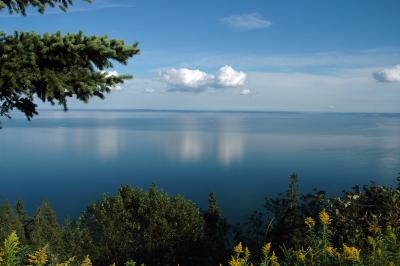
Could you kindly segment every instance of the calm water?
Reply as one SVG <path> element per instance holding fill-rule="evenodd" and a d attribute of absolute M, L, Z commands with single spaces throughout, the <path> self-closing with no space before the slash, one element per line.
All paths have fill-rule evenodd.
<path fill-rule="evenodd" d="M 114 193 L 121 184 L 133 184 L 147 189 L 153 182 L 171 194 L 180 193 L 204 207 L 207 203 L 207 196 L 210 191 L 216 192 L 223 211 L 232 220 L 238 220 L 251 211 L 262 206 L 265 198 L 286 190 L 289 174 L 296 171 L 300 176 L 300 190 L 309 191 L 316 187 L 326 190 L 332 196 L 356 184 L 367 184 L 370 180 L 383 184 L 393 184 L 400 169 L 400 114 L 328 114 L 306 113 L 174 112 L 104 111 L 42 111 L 40 115 L 29 123 L 21 117 L 8 121 L 3 120 L 3 128 L 0 132 L 0 200 L 14 203 L 16 199 L 22 198 L 31 212 L 44 199 L 49 199 L 61 217 L 71 216 L 75 217 L 91 202 L 98 199 L 106 192 Z"/>

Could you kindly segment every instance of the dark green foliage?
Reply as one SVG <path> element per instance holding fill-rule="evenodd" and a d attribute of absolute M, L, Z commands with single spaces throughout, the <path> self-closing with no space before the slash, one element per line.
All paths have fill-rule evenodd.
<path fill-rule="evenodd" d="M 276 245 L 280 245 L 284 244 L 289 247 L 295 247 L 299 246 L 304 238 L 304 217 L 300 209 L 298 189 L 298 178 L 296 174 L 292 174 L 290 177 L 290 185 L 286 197 L 282 197 L 275 199 L 267 199 L 265 207 L 268 211 L 274 215 L 274 221 L 271 233 L 274 237 L 272 240 Z"/>
<path fill-rule="evenodd" d="M 389 187 L 373 185 L 364 186 L 362 190 L 357 186 L 353 188 L 350 192 L 345 192 L 344 196 L 327 200 L 327 208 L 334 218 L 331 226 L 334 231 L 334 235 L 341 236 L 334 240 L 338 243 L 344 242 L 354 244 L 361 247 L 365 246 L 365 240 L 367 235 L 373 234 L 371 229 L 374 227 L 384 228 L 389 225 L 395 228 L 400 227 L 400 189 L 393 189 Z"/>
<path fill-rule="evenodd" d="M 63 233 L 61 227 L 58 223 L 56 214 L 54 210 L 50 206 L 49 202 L 45 201 L 36 211 L 29 229 L 29 239 L 32 246 L 37 249 L 42 247 L 48 244 L 51 251 L 58 254 L 63 253 Z"/>
<path fill-rule="evenodd" d="M 34 99 L 38 98 L 44 102 L 57 103 L 67 109 L 67 99 L 72 96 L 84 102 L 88 101 L 91 97 L 96 96 L 103 98 L 105 93 L 109 93 L 113 86 L 121 83 L 130 76 L 111 76 L 102 70 L 113 66 L 111 60 L 126 64 L 128 59 L 139 52 L 136 44 L 127 47 L 122 40 L 111 40 L 104 36 L 100 37 L 92 36 L 84 36 L 83 33 L 62 35 L 61 33 L 40 35 L 36 33 L 22 33 L 16 32 L 12 36 L 0 32 L 0 91 L 0 115 L 8 116 L 10 111 L 14 109 L 21 110 L 29 119 L 37 113 Z"/>
<path fill-rule="evenodd" d="M 235 243 L 242 242 L 252 250 L 255 260 L 259 259 L 261 255 L 260 252 L 263 244 L 267 242 L 272 242 L 275 248 L 279 253 L 279 247 L 284 245 L 287 248 L 296 248 L 303 244 L 305 239 L 304 219 L 309 216 L 316 217 L 320 211 L 324 208 L 325 198 L 325 192 L 316 190 L 314 194 L 309 194 L 303 195 L 298 192 L 298 175 L 292 174 L 289 178 L 289 187 L 286 194 L 280 194 L 275 198 L 266 198 L 265 207 L 266 212 L 255 211 L 248 217 L 246 221 L 235 226 L 234 233 Z"/>
<path fill-rule="evenodd" d="M 79 223 L 89 232 L 91 243 L 85 243 L 96 265 L 108 265 L 114 262 L 121 264 L 131 258 L 147 265 L 194 265 L 194 255 L 203 231 L 203 221 L 197 207 L 191 202 L 180 196 L 171 197 L 154 187 L 144 193 L 141 189 L 123 186 L 115 197 L 107 196 L 101 201 L 90 206 L 81 218 Z"/>
<path fill-rule="evenodd" d="M 73 4 L 74 0 L 0 0 L 0 10 L 7 8 L 10 14 L 11 13 L 21 13 L 22 15 L 26 15 L 26 9 L 30 6 L 34 7 L 35 8 L 42 14 L 45 10 L 46 6 L 54 7 L 57 6 L 62 10 L 65 11 L 69 6 Z M 87 2 L 91 2 L 91 0 L 84 0 Z"/>
<path fill-rule="evenodd" d="M 6 203 L 0 209 L 0 241 L 15 229 L 24 247 L 24 252 L 31 252 L 48 244 L 51 257 L 62 260 L 75 255 L 80 262 L 88 253 L 95 265 L 109 265 L 115 262 L 119 266 L 130 260 L 149 265 L 216 265 L 227 261 L 227 250 L 232 248 L 229 238 L 228 223 L 221 213 L 214 194 L 210 193 L 208 209 L 201 215 L 199 209 L 191 202 L 180 196 L 169 196 L 155 187 L 146 192 L 134 187 L 122 186 L 116 196 L 106 196 L 101 200 L 89 206 L 82 216 L 74 222 L 66 222 L 63 227 L 58 224 L 54 211 L 46 201 L 36 212 L 33 218 L 29 218 L 25 212 L 21 201 L 17 202 L 15 211 Z M 302 195 L 297 192 L 297 176 L 291 175 L 288 193 L 267 201 L 267 212 L 253 212 L 247 221 L 235 227 L 234 232 L 235 243 L 240 241 L 253 252 L 251 259 L 257 261 L 260 257 L 259 251 L 264 243 L 272 241 L 275 252 L 280 256 L 299 245 L 307 246 L 306 226 L 303 219 L 309 216 L 316 218 L 317 228 L 321 226 L 317 216 L 322 209 L 326 209 L 332 220 L 329 226 L 329 235 L 336 236 L 330 240 L 339 248 L 344 243 L 367 250 L 371 247 L 365 242 L 369 235 L 379 235 L 373 231 L 388 228 L 400 229 L 400 189 L 387 187 L 372 184 L 361 189 L 357 187 L 337 198 L 326 198 L 323 192 L 317 190 L 314 194 Z M 304 232 L 299 234 L 296 230 Z"/>
<path fill-rule="evenodd" d="M 261 255 L 261 247 L 266 243 L 269 230 L 268 224 L 267 223 L 268 219 L 265 213 L 259 211 L 255 211 L 249 215 L 244 222 L 236 224 L 233 229 L 234 238 L 234 242 L 237 243 L 242 242 L 248 248 L 253 251 L 253 256 L 255 259 L 259 259 Z"/>
<path fill-rule="evenodd" d="M 15 230 L 20 237 L 20 241 L 24 241 L 24 232 L 23 225 L 18 218 L 15 212 L 10 206 L 7 202 L 0 207 L 0 242 L 2 243 L 7 236 L 11 234 L 11 232 Z"/>
<path fill-rule="evenodd" d="M 42 35 L 32 32 L 16 32 L 10 35 L 0 31 L 0 116 L 10 117 L 10 112 L 15 109 L 24 113 L 28 119 L 38 114 L 36 108 L 35 99 L 61 105 L 67 111 L 67 99 L 73 97 L 86 103 L 94 96 L 102 98 L 115 86 L 132 77 L 128 75 L 110 75 L 104 70 L 113 67 L 113 61 L 127 65 L 128 59 L 139 53 L 138 44 L 126 45 L 123 40 L 110 39 L 106 36 L 85 36 L 82 32 L 63 35 L 59 32 L 52 34 L 46 33 Z M 74 2 L 70 0 L 0 0 L 0 10 L 7 8 L 10 13 L 21 13 L 25 16 L 27 7 L 32 6 L 42 13 L 47 6 L 58 6 L 64 10 Z"/>
<path fill-rule="evenodd" d="M 229 227 L 227 220 L 222 216 L 220 208 L 218 206 L 215 194 L 210 192 L 209 197 L 209 205 L 207 211 L 203 214 L 204 222 L 204 233 L 203 248 L 204 252 L 203 257 L 206 258 L 204 265 L 218 265 L 222 262 L 227 260 L 227 257 L 229 253 L 228 238 L 227 240 Z"/>

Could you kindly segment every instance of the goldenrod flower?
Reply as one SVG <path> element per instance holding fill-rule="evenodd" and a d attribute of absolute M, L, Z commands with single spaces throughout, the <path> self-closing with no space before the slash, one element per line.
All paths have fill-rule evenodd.
<path fill-rule="evenodd" d="M 329 215 L 326 211 L 325 209 L 321 211 L 319 215 L 319 217 L 321 221 L 324 225 L 328 225 L 330 224 L 332 220 Z"/>
<path fill-rule="evenodd" d="M 48 246 L 47 245 L 42 248 L 38 250 L 33 254 L 28 254 L 28 261 L 30 265 L 45 265 L 48 261 L 48 257 L 47 250 Z"/>
<path fill-rule="evenodd" d="M 350 247 L 345 244 L 343 244 L 343 254 L 344 258 L 350 261 L 359 261 L 360 259 L 360 254 L 361 250 L 355 247 Z"/>
<path fill-rule="evenodd" d="M 276 256 L 274 251 L 273 250 L 271 257 L 270 256 L 271 265 L 274 266 L 280 266 L 279 261 L 278 263 L 279 258 Z"/>
<path fill-rule="evenodd" d="M 229 265 L 232 266 L 241 266 L 242 264 L 240 259 L 238 258 L 236 258 L 232 256 L 230 262 L 229 260 Z"/>
<path fill-rule="evenodd" d="M 71 266 L 74 261 L 75 261 L 75 256 L 73 257 L 71 257 L 66 261 L 62 263 L 57 263 L 56 266 Z"/>
<path fill-rule="evenodd" d="M 246 260 L 250 257 L 251 253 L 248 247 L 245 247 L 244 251 L 244 255 Z"/>
<path fill-rule="evenodd" d="M 374 225 L 370 225 L 368 229 L 370 233 L 377 234 L 378 234 L 382 232 L 382 229 L 378 226 Z"/>
<path fill-rule="evenodd" d="M 334 255 L 335 253 L 335 249 L 331 246 L 326 246 L 324 249 L 325 253 L 329 254 L 330 255 Z"/>
<path fill-rule="evenodd" d="M 310 229 L 314 227 L 316 223 L 315 224 L 315 220 L 311 217 L 307 217 L 304 221 L 304 222 L 309 228 Z"/>
<path fill-rule="evenodd" d="M 269 253 L 271 249 L 271 242 L 268 242 L 270 243 L 266 243 L 262 248 L 262 251 L 265 256 L 267 256 Z"/>
<path fill-rule="evenodd" d="M 92 266 L 92 263 L 88 255 L 87 255 L 83 261 L 82 260 L 81 266 Z"/>
<path fill-rule="evenodd" d="M 298 260 L 304 263 L 306 259 L 306 256 L 303 251 L 298 251 L 296 255 L 297 255 Z"/>
<path fill-rule="evenodd" d="M 239 254 L 243 253 L 243 247 L 241 242 L 239 242 L 234 248 L 235 253 L 239 255 Z"/>

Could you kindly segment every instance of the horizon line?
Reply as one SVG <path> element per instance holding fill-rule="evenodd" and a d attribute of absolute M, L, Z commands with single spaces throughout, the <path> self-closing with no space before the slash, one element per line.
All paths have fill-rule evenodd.
<path fill-rule="evenodd" d="M 140 108 L 71 108 L 66 111 L 62 109 L 43 108 L 39 108 L 36 110 L 41 111 L 74 112 L 79 111 L 107 112 L 177 112 L 210 113 L 312 113 L 335 114 L 400 114 L 400 112 L 384 112 L 362 111 L 312 111 L 290 110 L 245 110 L 223 109 L 212 109 L 208 110 L 202 109 L 162 109 Z"/>

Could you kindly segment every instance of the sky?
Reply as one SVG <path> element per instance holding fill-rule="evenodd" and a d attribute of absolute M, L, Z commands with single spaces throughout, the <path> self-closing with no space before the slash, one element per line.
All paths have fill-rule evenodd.
<path fill-rule="evenodd" d="M 88 35 L 107 35 L 111 38 L 123 39 L 128 45 L 138 41 L 141 54 L 131 59 L 127 66 L 115 65 L 110 74 L 131 74 L 135 78 L 116 88 L 104 100 L 94 99 L 85 104 L 70 100 L 70 108 L 111 109 L 224 110 L 295 111 L 338 112 L 400 112 L 400 1 L 396 0 L 218 0 L 95 0 L 91 4 L 76 0 L 74 6 L 65 14 L 57 9 L 49 9 L 44 16 L 31 10 L 26 18 L 16 15 L 0 14 L 0 30 L 8 32 L 18 31 L 55 32 L 59 30 L 63 33 L 82 31 Z M 39 104 L 42 109 L 49 105 Z"/>

